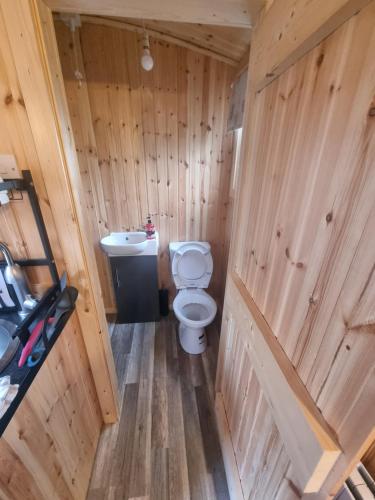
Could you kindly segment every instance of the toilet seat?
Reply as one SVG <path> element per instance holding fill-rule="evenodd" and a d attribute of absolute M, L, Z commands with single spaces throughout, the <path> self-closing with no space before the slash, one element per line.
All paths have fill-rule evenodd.
<path fill-rule="evenodd" d="M 203 328 L 212 322 L 217 312 L 217 306 L 215 300 L 207 293 L 201 289 L 191 289 L 183 289 L 179 291 L 173 303 L 173 309 L 179 321 L 190 328 Z"/>
<path fill-rule="evenodd" d="M 213 263 L 209 245 L 196 242 L 190 242 L 181 245 L 174 254 L 172 261 L 172 273 L 177 289 L 190 288 L 207 288 L 211 279 L 213 268 Z"/>

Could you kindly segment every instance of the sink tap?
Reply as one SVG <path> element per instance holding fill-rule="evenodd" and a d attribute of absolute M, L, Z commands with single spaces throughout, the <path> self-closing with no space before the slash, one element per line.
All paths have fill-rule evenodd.
<path fill-rule="evenodd" d="M 19 303 L 21 307 L 21 311 L 19 311 L 19 316 L 26 316 L 35 306 L 37 302 L 32 296 L 28 282 L 26 277 L 20 266 L 14 262 L 13 258 L 9 249 L 5 243 L 0 242 L 0 251 L 3 255 L 7 265 L 4 272 L 4 277 L 7 284 L 12 285 L 16 294 Z"/>

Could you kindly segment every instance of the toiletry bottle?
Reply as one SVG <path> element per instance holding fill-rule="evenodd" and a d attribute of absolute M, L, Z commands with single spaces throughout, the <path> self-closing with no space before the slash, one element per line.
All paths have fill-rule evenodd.
<path fill-rule="evenodd" d="M 155 231 L 155 227 L 151 220 L 151 218 L 149 215 L 147 218 L 147 222 L 145 226 L 146 236 L 147 234 L 147 239 L 151 239 L 154 237 Z"/>

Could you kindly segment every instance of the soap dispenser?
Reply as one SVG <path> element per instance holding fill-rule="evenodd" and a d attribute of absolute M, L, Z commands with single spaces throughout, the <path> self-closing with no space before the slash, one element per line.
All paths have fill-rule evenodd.
<path fill-rule="evenodd" d="M 147 237 L 147 239 L 153 239 L 154 237 L 155 231 L 155 227 L 151 220 L 151 216 L 149 215 L 147 218 L 147 222 L 145 226 L 145 230 Z"/>

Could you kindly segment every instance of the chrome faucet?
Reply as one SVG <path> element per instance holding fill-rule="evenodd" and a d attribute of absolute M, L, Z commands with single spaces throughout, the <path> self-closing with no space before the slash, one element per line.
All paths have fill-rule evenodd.
<path fill-rule="evenodd" d="M 4 271 L 4 277 L 7 284 L 12 285 L 16 294 L 18 300 L 22 310 L 18 312 L 20 316 L 25 316 L 36 306 L 37 302 L 32 296 L 27 278 L 19 265 L 15 263 L 9 249 L 5 243 L 0 242 L 0 251 L 3 255 L 7 265 Z"/>

